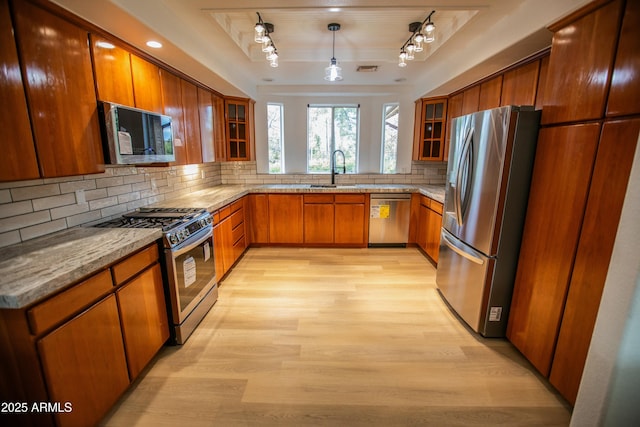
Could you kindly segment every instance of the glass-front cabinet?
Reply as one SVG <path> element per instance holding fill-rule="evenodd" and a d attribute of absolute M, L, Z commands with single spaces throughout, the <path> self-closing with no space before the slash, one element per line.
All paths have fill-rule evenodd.
<path fill-rule="evenodd" d="M 226 144 L 227 142 L 226 152 L 228 161 L 247 160 L 251 160 L 251 147 L 253 128 L 253 103 L 250 99 L 238 98 L 226 98 L 225 103 L 226 129 Z"/>
<path fill-rule="evenodd" d="M 414 135 L 414 147 L 413 160 L 443 161 L 445 146 L 445 134 L 447 111 L 447 98 L 429 98 L 416 101 L 416 109 Z"/>

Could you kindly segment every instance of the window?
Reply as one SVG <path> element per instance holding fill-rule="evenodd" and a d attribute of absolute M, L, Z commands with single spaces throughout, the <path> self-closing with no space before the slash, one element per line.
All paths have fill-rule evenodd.
<path fill-rule="evenodd" d="M 336 150 L 341 150 L 345 156 L 345 167 L 347 173 L 356 173 L 359 126 L 359 106 L 329 106 L 309 105 L 308 110 L 308 139 L 307 144 L 308 152 L 307 173 L 314 173 L 331 172 L 331 154 Z M 341 156 L 337 155 L 337 166 L 341 168 L 342 164 Z"/>
<path fill-rule="evenodd" d="M 268 103 L 267 106 L 268 155 L 269 163 L 269 173 L 275 174 L 284 173 L 284 161 L 283 138 L 283 105 L 275 103 Z"/>
<path fill-rule="evenodd" d="M 383 107 L 383 119 L 381 168 L 381 172 L 387 174 L 396 173 L 398 137 L 398 133 L 399 103 L 394 103 L 392 104 L 385 104 Z"/>

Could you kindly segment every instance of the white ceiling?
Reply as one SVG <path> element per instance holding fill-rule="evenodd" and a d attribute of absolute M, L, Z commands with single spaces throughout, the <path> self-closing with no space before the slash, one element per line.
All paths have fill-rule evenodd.
<path fill-rule="evenodd" d="M 590 0 L 432 0 L 427 3 L 420 0 L 234 0 L 55 0 L 56 3 L 224 94 L 256 97 L 261 87 L 284 88 L 289 92 L 320 91 L 326 93 L 360 90 L 388 92 L 399 85 L 415 97 L 446 94 L 513 63 L 550 45 L 551 35 L 546 26 L 580 7 Z M 436 25 L 436 40 L 404 68 L 397 66 L 400 48 L 411 34 L 408 29 L 410 23 L 424 20 L 432 10 L 436 11 L 431 19 Z M 270 67 L 259 47 L 253 40 L 253 28 L 257 20 L 256 12 L 275 26 L 272 38 L 278 50 L 280 67 Z M 331 22 L 340 23 L 341 29 L 335 33 L 335 56 L 343 69 L 344 81 L 331 83 L 322 79 L 332 54 L 332 34 L 326 27 Z M 146 47 L 145 42 L 151 38 L 162 41 L 165 46 L 157 51 Z M 376 65 L 377 72 L 356 72 L 359 65 Z"/>

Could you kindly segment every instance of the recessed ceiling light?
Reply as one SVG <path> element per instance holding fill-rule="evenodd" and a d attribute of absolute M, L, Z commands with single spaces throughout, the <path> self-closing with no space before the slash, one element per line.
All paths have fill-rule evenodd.
<path fill-rule="evenodd" d="M 151 40 L 147 42 L 146 45 L 152 48 L 161 48 L 162 46 L 162 44 L 160 42 L 152 40 Z"/>
<path fill-rule="evenodd" d="M 96 44 L 96 46 L 107 49 L 113 49 L 116 47 L 113 44 L 105 41 L 98 41 Z"/>
<path fill-rule="evenodd" d="M 341 10 L 341 8 L 333 7 L 328 9 L 330 13 L 331 12 L 340 12 Z"/>

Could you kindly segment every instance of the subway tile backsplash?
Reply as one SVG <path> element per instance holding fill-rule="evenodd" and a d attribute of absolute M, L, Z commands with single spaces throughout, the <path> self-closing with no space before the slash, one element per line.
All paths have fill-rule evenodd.
<path fill-rule="evenodd" d="M 0 248 L 72 227 L 111 218 L 140 207 L 170 199 L 207 187 L 223 184 L 246 185 L 316 183 L 327 183 L 330 177 L 326 174 L 257 174 L 256 162 L 226 162 L 182 166 L 160 167 L 106 166 L 105 173 L 64 178 L 44 179 L 4 183 L 0 183 Z M 443 184 L 445 180 L 446 163 L 413 162 L 411 173 L 394 175 L 376 174 L 337 175 L 336 179 L 339 184 L 408 184 L 412 185 Z"/>

